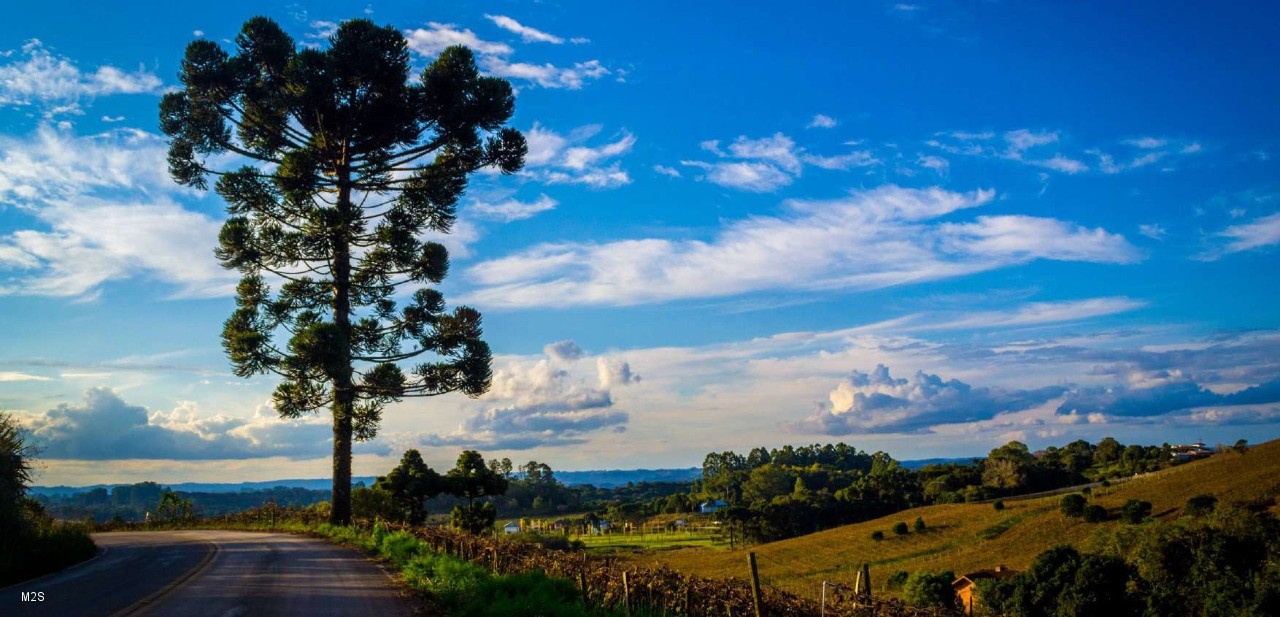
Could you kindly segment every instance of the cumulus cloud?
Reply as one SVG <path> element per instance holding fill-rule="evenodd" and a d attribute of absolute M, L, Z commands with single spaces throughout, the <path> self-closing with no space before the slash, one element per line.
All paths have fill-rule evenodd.
<path fill-rule="evenodd" d="M 322 457 L 331 452 L 331 425 L 324 417 L 282 421 L 268 406 L 261 406 L 250 420 L 222 415 L 207 416 L 200 414 L 194 403 L 183 403 L 170 412 L 149 412 L 143 407 L 127 403 L 115 392 L 105 387 L 87 390 L 80 405 L 62 405 L 28 418 L 24 422 L 45 459 L 109 460 L 114 459 L 227 459 L 281 456 L 296 458 Z M 387 446 L 371 442 L 358 447 L 361 452 L 389 454 Z"/>
<path fill-rule="evenodd" d="M 523 175 L 552 184 L 578 184 L 599 189 L 614 188 L 631 183 L 631 177 L 617 159 L 630 153 L 637 139 L 628 131 L 622 130 L 609 141 L 592 145 L 588 143 L 599 134 L 601 127 L 597 125 L 584 125 L 564 135 L 535 123 L 526 133 L 528 148 Z"/>
<path fill-rule="evenodd" d="M 80 104 L 83 99 L 120 94 L 157 94 L 162 86 L 160 78 L 142 68 L 130 73 L 106 64 L 91 72 L 83 71 L 68 58 L 53 54 L 37 39 L 32 39 L 22 46 L 19 54 L 8 54 L 13 60 L 0 64 L 0 105 L 43 107 L 47 116 L 68 113 L 81 113 Z"/>
<path fill-rule="evenodd" d="M 765 290 L 864 290 L 954 277 L 1042 259 L 1130 264 L 1141 255 L 1119 235 L 1054 219 L 1018 216 L 985 216 L 968 223 L 930 223 L 933 219 L 992 201 L 995 191 L 952 192 L 941 189 L 907 189 L 892 185 L 830 201 L 787 200 L 783 214 L 731 221 L 709 241 L 650 238 L 598 243 L 542 244 L 512 255 L 475 264 L 466 274 L 480 287 L 469 294 L 468 301 L 492 307 L 599 305 L 629 305 L 693 298 L 721 297 Z"/>
<path fill-rule="evenodd" d="M 616 389 L 641 381 L 627 362 L 613 358 L 597 357 L 595 383 L 563 366 L 563 362 L 579 360 L 585 354 L 571 340 L 546 345 L 546 357 L 535 362 L 513 361 L 504 368 L 495 371 L 489 393 L 484 398 L 490 406 L 472 415 L 453 433 L 445 435 L 431 434 L 423 438 L 423 444 L 514 450 L 582 444 L 593 434 L 603 431 L 625 432 L 630 415 L 625 411 L 616 409 L 613 393 Z"/>
<path fill-rule="evenodd" d="M 837 121 L 832 117 L 822 114 L 816 114 L 806 128 L 832 128 L 837 125 Z"/>
<path fill-rule="evenodd" d="M 1206 408 L 1226 408 L 1280 403 L 1280 377 L 1233 393 L 1221 394 L 1208 389 L 1180 371 L 1163 371 L 1156 381 L 1136 387 L 1120 385 L 1109 387 L 1083 388 L 1073 391 L 1059 407 L 1059 413 L 1102 414 L 1111 417 L 1136 417 L 1159 416 L 1174 413 L 1185 413 Z"/>
<path fill-rule="evenodd" d="M 1060 396 L 1066 388 L 1053 386 L 1032 390 L 1005 390 L 997 388 L 975 387 L 955 379 L 945 381 L 937 375 L 916 371 L 910 378 L 893 378 L 885 365 L 878 365 L 873 371 L 866 373 L 855 370 L 829 393 L 827 402 L 821 405 L 819 410 L 794 428 L 802 431 L 836 435 L 863 433 L 894 433 L 923 431 L 934 425 L 976 421 L 992 418 L 998 413 L 1023 410 Z"/>
<path fill-rule="evenodd" d="M 544 346 L 544 353 L 553 359 L 560 361 L 574 361 L 582 358 L 585 354 L 584 350 L 572 340 L 564 340 L 553 343 L 550 343 Z"/>
<path fill-rule="evenodd" d="M 427 28 L 407 29 L 404 33 L 410 50 L 422 56 L 436 56 L 449 46 L 464 45 L 479 54 L 489 56 L 502 56 L 511 54 L 514 50 L 504 43 L 487 41 L 480 38 L 469 29 L 459 29 L 456 25 L 437 22 L 428 22 Z"/>

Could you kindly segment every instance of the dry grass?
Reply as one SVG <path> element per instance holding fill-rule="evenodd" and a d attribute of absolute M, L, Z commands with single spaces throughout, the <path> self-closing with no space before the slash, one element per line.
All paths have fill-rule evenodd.
<path fill-rule="evenodd" d="M 1123 524 L 1114 519 L 1120 506 L 1129 498 L 1150 501 L 1156 517 L 1178 516 L 1188 497 L 1211 492 L 1223 503 L 1275 498 L 1280 492 L 1280 439 L 1253 447 L 1245 456 L 1229 452 L 1144 476 L 1094 492 L 1089 501 L 1107 507 L 1113 518 L 1105 523 L 1092 524 L 1062 516 L 1058 509 L 1059 496 L 1007 501 L 1004 511 L 997 511 L 989 504 L 957 504 L 930 506 L 905 511 L 884 518 L 750 548 L 757 553 L 762 582 L 805 596 L 818 597 L 824 580 L 852 586 L 857 567 L 868 561 L 874 591 L 884 595 L 886 578 L 896 570 L 952 570 L 958 574 L 1003 564 L 1016 569 L 1026 569 L 1037 554 L 1056 544 L 1067 543 L 1086 549 L 1097 530 Z M 708 576 L 742 578 L 748 576 L 746 551 L 684 549 L 634 556 L 635 561 L 663 562 L 680 571 Z M 890 530 L 897 521 L 910 523 L 921 516 L 930 529 L 898 538 Z M 883 531 L 886 539 L 874 542 L 869 536 L 876 530 Z"/>

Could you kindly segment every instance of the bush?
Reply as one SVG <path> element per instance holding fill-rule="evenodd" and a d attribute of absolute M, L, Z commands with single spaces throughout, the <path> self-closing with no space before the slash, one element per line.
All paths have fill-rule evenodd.
<path fill-rule="evenodd" d="M 902 589 L 909 576 L 908 572 L 904 570 L 897 570 L 888 577 L 886 583 L 889 590 L 897 590 Z"/>
<path fill-rule="evenodd" d="M 900 536 L 909 534 L 909 530 L 908 525 L 904 522 L 897 522 L 892 529 L 893 533 Z"/>
<path fill-rule="evenodd" d="M 1003 511 L 1005 508 L 1005 503 L 1001 500 L 996 500 L 993 504 L 993 509 L 997 511 Z"/>
<path fill-rule="evenodd" d="M 1121 519 L 1125 522 L 1131 524 L 1140 524 L 1152 513 L 1152 505 L 1150 502 L 1133 499 L 1129 499 L 1121 508 Z"/>
<path fill-rule="evenodd" d="M 1084 521 L 1090 523 L 1097 523 L 1105 521 L 1107 518 L 1107 510 L 1102 506 L 1095 504 L 1091 504 L 1084 509 L 1083 516 Z"/>
<path fill-rule="evenodd" d="M 1062 497 L 1060 501 L 1060 510 L 1064 516 L 1072 518 L 1078 518 L 1083 516 L 1087 503 L 1085 497 L 1077 493 L 1072 493 Z"/>
<path fill-rule="evenodd" d="M 949 608 L 954 604 L 954 592 L 952 588 L 952 583 L 955 578 L 954 574 L 950 571 L 931 572 L 927 571 L 919 571 L 911 574 L 904 583 L 903 590 L 903 599 L 910 604 L 921 607 Z"/>
<path fill-rule="evenodd" d="M 1213 494 L 1201 494 L 1188 499 L 1183 512 L 1188 516 L 1197 517 L 1203 517 L 1212 513 L 1215 509 L 1218 500 Z"/>
<path fill-rule="evenodd" d="M 876 541 L 880 541 L 884 539 L 884 532 L 879 530 L 871 532 L 871 539 Z"/>
<path fill-rule="evenodd" d="M 917 519 L 915 519 L 913 527 L 916 532 L 922 532 L 926 530 L 926 525 L 922 518 L 918 516 Z"/>

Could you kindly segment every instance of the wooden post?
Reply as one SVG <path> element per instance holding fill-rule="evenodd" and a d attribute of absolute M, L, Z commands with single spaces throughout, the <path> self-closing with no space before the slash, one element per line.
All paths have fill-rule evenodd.
<path fill-rule="evenodd" d="M 861 577 L 865 584 L 866 596 L 867 600 L 870 601 L 872 597 L 872 592 L 871 579 L 869 573 L 869 564 L 864 562 L 861 573 Z"/>
<path fill-rule="evenodd" d="M 683 614 L 686 616 L 691 615 L 690 610 L 690 602 L 691 588 L 687 583 L 684 587 L 684 591 Z"/>
<path fill-rule="evenodd" d="M 625 569 L 622 574 L 623 592 L 624 610 L 627 615 L 630 615 L 631 611 L 630 593 L 628 573 Z"/>
<path fill-rule="evenodd" d="M 755 552 L 749 552 L 748 558 L 751 574 L 753 600 L 755 617 L 763 617 L 761 601 L 761 592 L 759 580 L 756 556 Z"/>
<path fill-rule="evenodd" d="M 578 573 L 578 581 L 579 587 L 583 597 L 584 603 L 585 605 L 587 603 L 588 599 L 587 587 L 586 582 L 585 573 L 582 569 Z"/>
<path fill-rule="evenodd" d="M 855 601 L 857 600 L 861 592 L 862 580 L 862 573 L 860 569 L 856 574 L 854 589 L 853 588 Z"/>

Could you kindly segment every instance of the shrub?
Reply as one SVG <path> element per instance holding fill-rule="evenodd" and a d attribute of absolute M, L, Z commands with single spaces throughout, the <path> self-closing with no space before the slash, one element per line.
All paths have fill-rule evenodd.
<path fill-rule="evenodd" d="M 1083 518 L 1085 522 L 1094 523 L 1104 522 L 1107 518 L 1107 510 L 1103 507 L 1097 504 L 1091 504 L 1084 509 Z"/>
<path fill-rule="evenodd" d="M 910 604 L 921 607 L 947 608 L 952 606 L 954 601 L 954 592 L 952 588 L 952 582 L 955 578 L 951 571 L 930 572 L 925 570 L 911 573 L 903 585 L 903 599 Z"/>
<path fill-rule="evenodd" d="M 916 532 L 922 532 L 926 530 L 926 525 L 922 518 L 918 516 L 915 520 L 913 525 Z"/>
<path fill-rule="evenodd" d="M 1087 502 L 1084 496 L 1077 493 L 1072 493 L 1062 497 L 1060 501 L 1060 510 L 1064 516 L 1075 518 L 1083 516 Z"/>
<path fill-rule="evenodd" d="M 897 570 L 888 577 L 886 583 L 889 590 L 897 590 L 902 589 L 909 576 L 908 572 L 904 570 Z"/>
<path fill-rule="evenodd" d="M 907 535 L 909 531 L 908 525 L 904 522 L 897 522 L 892 529 L 892 530 L 895 535 Z"/>
<path fill-rule="evenodd" d="M 1202 517 L 1211 514 L 1215 509 L 1218 499 L 1211 494 L 1201 494 L 1188 499 L 1184 509 L 1184 513 L 1189 516 L 1196 517 Z"/>
<path fill-rule="evenodd" d="M 880 541 L 884 539 L 884 532 L 879 530 L 871 532 L 871 539 L 876 541 Z"/>
<path fill-rule="evenodd" d="M 1005 509 L 1005 503 L 1001 500 L 996 500 L 993 504 L 993 508 L 997 511 L 1001 511 Z"/>
<path fill-rule="evenodd" d="M 1127 523 L 1132 524 L 1140 524 L 1152 513 L 1152 505 L 1150 502 L 1133 499 L 1129 499 L 1121 508 L 1121 519 Z"/>

